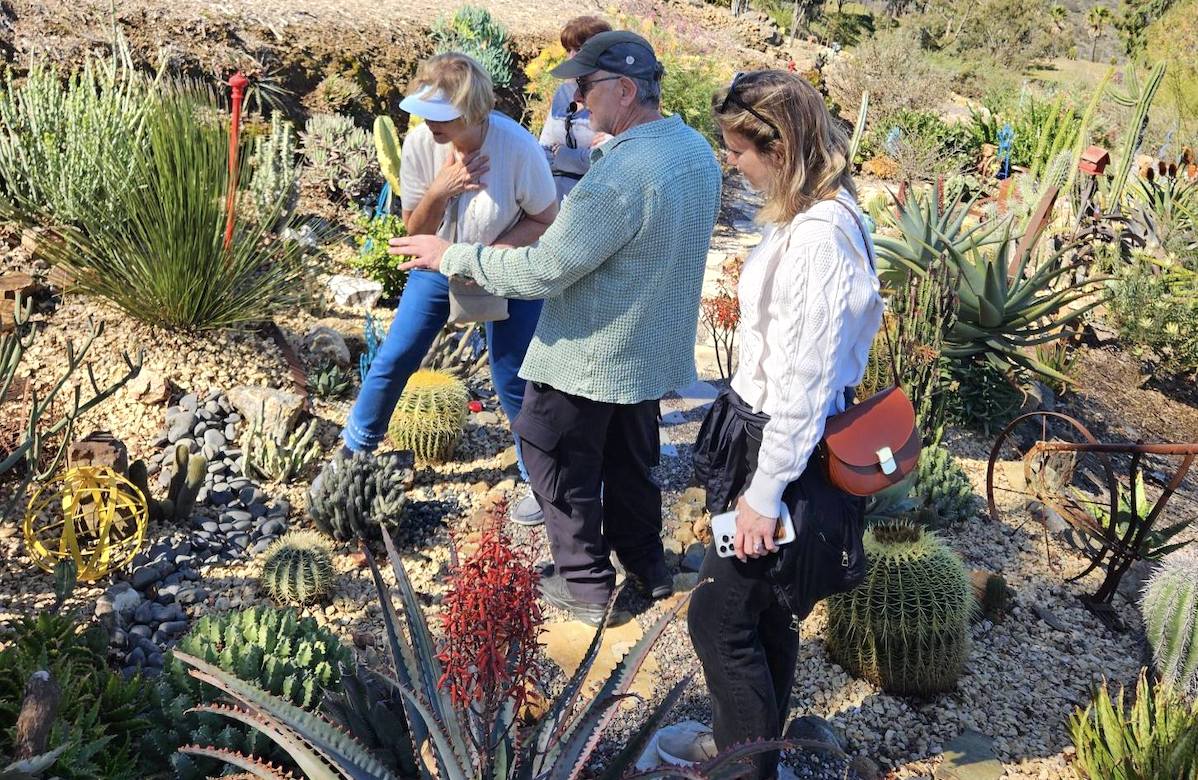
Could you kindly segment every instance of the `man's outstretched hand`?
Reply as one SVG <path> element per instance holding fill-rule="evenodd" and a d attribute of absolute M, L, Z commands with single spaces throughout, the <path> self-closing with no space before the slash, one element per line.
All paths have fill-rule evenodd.
<path fill-rule="evenodd" d="M 408 260 L 399 266 L 400 270 L 414 270 L 425 269 L 439 272 L 443 255 L 450 243 L 435 235 L 416 235 L 414 236 L 398 237 L 389 239 L 388 253 L 392 255 L 409 256 Z"/>

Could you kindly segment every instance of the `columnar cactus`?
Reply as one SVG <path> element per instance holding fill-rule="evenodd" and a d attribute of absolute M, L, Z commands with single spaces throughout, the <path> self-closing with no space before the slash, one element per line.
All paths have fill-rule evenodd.
<path fill-rule="evenodd" d="M 974 506 L 974 491 L 968 477 L 947 448 L 939 444 L 924 447 L 920 454 L 917 469 L 913 477 L 911 494 L 920 509 L 928 510 L 938 524 L 949 524 L 970 519 Z"/>
<path fill-rule="evenodd" d="M 373 129 L 374 141 L 380 167 L 383 177 L 390 186 L 392 197 L 400 191 L 401 142 L 395 125 L 390 116 L 377 116 L 374 122 Z"/>
<path fill-rule="evenodd" d="M 377 456 L 360 451 L 349 458 L 338 456 L 325 471 L 309 493 L 309 512 L 318 530 L 340 541 L 348 541 L 360 538 L 371 540 L 380 538 L 382 526 L 392 530 L 398 526 L 406 503 L 406 492 L 411 486 L 414 478 L 410 453 L 391 453 Z"/>
<path fill-rule="evenodd" d="M 1143 590 L 1140 601 L 1148 641 L 1153 651 L 1154 666 L 1163 680 L 1192 700 L 1198 698 L 1198 551 L 1188 546 L 1165 556 Z"/>
<path fill-rule="evenodd" d="M 191 517 L 199 490 L 203 485 L 207 471 L 208 461 L 203 455 L 191 454 L 187 444 L 178 444 L 175 449 L 173 475 L 168 485 L 166 498 L 160 501 L 154 499 L 149 486 L 147 467 L 141 459 L 131 464 L 128 471 L 129 480 L 136 486 L 146 500 L 151 520 L 186 520 Z"/>
<path fill-rule="evenodd" d="M 313 531 L 294 531 L 274 542 L 264 553 L 264 561 L 261 581 L 265 589 L 276 602 L 288 604 L 306 604 L 317 600 L 333 588 L 335 574 L 333 566 L 331 546 L 323 537 Z"/>
<path fill-rule="evenodd" d="M 893 694 L 925 695 L 952 689 L 960 675 L 968 650 L 967 626 L 976 607 L 969 577 L 960 559 L 932 533 L 910 524 L 895 523 L 877 526 L 866 533 L 865 545 L 869 566 L 865 581 L 854 590 L 828 598 L 828 647 L 831 657 L 854 675 L 868 680 Z"/>
<path fill-rule="evenodd" d="M 390 422 L 389 434 L 398 449 L 413 451 L 418 462 L 442 463 L 449 458 L 460 434 L 467 414 L 468 392 L 464 383 L 447 373 L 431 370 L 420 370 L 411 375 Z"/>

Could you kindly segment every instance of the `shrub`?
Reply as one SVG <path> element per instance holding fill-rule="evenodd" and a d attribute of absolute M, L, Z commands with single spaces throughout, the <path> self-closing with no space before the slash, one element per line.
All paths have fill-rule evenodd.
<path fill-rule="evenodd" d="M 828 598 L 828 647 L 831 657 L 856 676 L 866 679 L 893 694 L 927 695 L 954 688 L 968 654 L 968 624 L 976 607 L 970 579 L 959 557 L 931 532 L 903 523 L 887 523 L 873 527 L 865 535 L 865 548 L 869 563 L 865 581 L 854 590 Z"/>
<path fill-rule="evenodd" d="M 1146 635 L 1153 652 L 1154 665 L 1162 680 L 1181 694 L 1193 700 L 1198 700 L 1198 554 L 1191 548 L 1176 551 L 1163 558 L 1159 567 L 1150 578 L 1140 597 L 1140 607 L 1144 620 Z"/>
<path fill-rule="evenodd" d="M 1025 66 L 1027 62 L 1051 53 L 1056 45 L 1050 9 L 1050 0 L 979 0 L 945 0 L 945 2 L 927 5 L 925 12 L 911 22 L 938 48 L 967 59 L 980 58 L 1009 69 Z"/>
<path fill-rule="evenodd" d="M 47 223 L 95 224 L 105 219 L 119 224 L 120 205 L 136 177 L 130 175 L 129 162 L 141 155 L 146 138 L 145 118 L 152 105 L 150 84 L 133 70 L 125 40 L 119 37 L 110 62 L 88 59 L 81 70 L 69 76 L 42 58 L 35 59 L 24 79 L 18 81 L 10 69 L 0 101 L 0 182 L 3 192 L 25 219 Z"/>
<path fill-rule="evenodd" d="M 836 59 L 824 69 L 830 95 L 840 106 L 859 106 L 863 91 L 870 92 L 871 125 L 886 122 L 899 111 L 935 111 L 948 96 L 949 77 L 946 71 L 934 64 L 922 50 L 918 33 L 905 27 L 881 32 Z"/>
<path fill-rule="evenodd" d="M 131 780 L 142 777 L 140 740 L 151 724 L 142 717 L 148 705 L 148 691 L 141 679 L 125 680 L 107 669 L 108 633 L 94 625 L 81 630 L 73 617 L 44 613 L 19 620 L 10 635 L 3 638 L 8 645 L 0 654 L 0 755 L 13 756 L 15 726 L 28 680 L 35 671 L 48 671 L 61 690 L 57 713 L 46 746 L 48 751 L 62 749 L 51 774 L 64 780 Z"/>
<path fill-rule="evenodd" d="M 340 668 L 352 662 L 352 655 L 337 638 L 310 618 L 300 619 L 294 611 L 265 607 L 204 616 L 180 641 L 174 650 L 203 659 L 242 680 L 249 681 L 303 709 L 313 710 L 320 704 L 325 689 L 335 689 L 340 679 Z M 221 762 L 174 752 L 181 746 L 189 744 L 217 745 L 232 750 L 246 750 L 277 759 L 286 755 L 261 733 L 211 714 L 187 712 L 196 705 L 218 701 L 219 692 L 191 677 L 172 651 L 167 653 L 163 672 L 154 685 L 154 727 L 147 740 L 160 757 L 168 760 L 179 778 L 187 780 L 215 775 Z"/>
<path fill-rule="evenodd" d="M 971 162 L 979 148 L 969 128 L 959 125 L 949 125 L 934 112 L 902 109 L 893 113 L 884 121 L 875 121 L 862 146 L 862 151 L 866 157 L 883 153 L 895 160 L 903 177 L 928 180 L 940 175 L 955 174 Z"/>
<path fill-rule="evenodd" d="M 147 112 L 145 145 L 124 162 L 127 178 L 139 185 L 122 191 L 108 214 L 84 212 L 77 228 L 60 229 L 64 240 L 50 245 L 50 259 L 71 269 L 80 291 L 101 297 L 140 321 L 175 329 L 198 330 L 258 323 L 295 304 L 303 274 L 303 245 L 269 235 L 281 217 L 283 202 L 278 202 L 265 214 L 239 214 L 229 251 L 223 246 L 226 223 L 225 195 L 228 185 L 228 127 L 216 114 L 216 100 L 212 93 L 181 89 L 170 90 Z M 238 181 L 239 198 L 245 201 L 251 180 L 248 155 L 243 155 Z"/>
<path fill-rule="evenodd" d="M 382 184 L 372 134 L 356 126 L 350 117 L 337 114 L 317 114 L 310 117 L 301 136 L 302 153 L 305 164 L 300 177 L 301 184 L 315 190 L 329 199 L 359 201 Z"/>
<path fill-rule="evenodd" d="M 1168 63 L 1166 79 L 1163 89 L 1180 119 L 1191 126 L 1198 115 L 1198 67 L 1193 52 L 1198 49 L 1198 0 L 1182 0 L 1145 29 L 1145 59 L 1152 63 L 1163 61 Z"/>
<path fill-rule="evenodd" d="M 1120 269 L 1116 279 L 1110 283 L 1113 293 L 1108 307 L 1122 338 L 1131 345 L 1133 353 L 1170 373 L 1187 374 L 1198 370 L 1198 294 L 1195 280 L 1198 275 L 1180 268 L 1174 268 L 1164 273 L 1155 273 L 1148 264 L 1141 262 Z"/>
<path fill-rule="evenodd" d="M 525 87 L 526 101 L 526 117 L 531 120 L 530 128 L 533 133 L 539 136 L 550 110 L 553 97 L 562 81 L 552 76 L 550 71 L 567 58 L 567 54 L 560 42 L 555 41 L 542 49 L 525 67 L 524 72 L 527 82 Z"/>
<path fill-rule="evenodd" d="M 1068 730 L 1076 751 L 1075 767 L 1080 775 L 1091 780 L 1156 780 L 1166 778 L 1191 778 L 1198 772 L 1198 703 L 1189 705 L 1168 687 L 1150 683 L 1142 670 L 1137 683 L 1134 704 L 1124 705 L 1124 692 L 1122 687 L 1116 700 L 1112 700 L 1105 681 L 1085 710 L 1077 709 L 1068 721 Z"/>
<path fill-rule="evenodd" d="M 479 63 L 488 74 L 496 88 L 504 88 L 510 86 L 512 77 L 509 47 L 510 38 L 506 28 L 494 20 L 489 11 L 483 8 L 468 5 L 460 7 L 452 16 L 440 16 L 431 28 L 436 53 L 457 52 L 468 55 Z"/>
<path fill-rule="evenodd" d="M 398 297 L 402 292 L 408 273 L 397 268 L 403 258 L 388 254 L 388 243 L 391 238 L 406 236 L 406 230 L 402 220 L 398 215 L 386 214 L 372 217 L 362 215 L 357 222 L 360 232 L 356 239 L 360 252 L 349 261 L 352 266 L 364 272 L 367 276 L 383 285 L 383 294 L 387 297 Z"/>

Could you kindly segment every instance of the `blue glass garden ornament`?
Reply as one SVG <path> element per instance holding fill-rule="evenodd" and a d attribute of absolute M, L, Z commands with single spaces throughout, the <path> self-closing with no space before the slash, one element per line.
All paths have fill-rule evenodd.
<path fill-rule="evenodd" d="M 1006 180 L 1010 175 L 1010 160 L 1015 133 L 1010 123 L 1005 123 L 998 133 L 998 156 L 1001 161 L 1000 167 L 996 178 L 999 180 Z"/>

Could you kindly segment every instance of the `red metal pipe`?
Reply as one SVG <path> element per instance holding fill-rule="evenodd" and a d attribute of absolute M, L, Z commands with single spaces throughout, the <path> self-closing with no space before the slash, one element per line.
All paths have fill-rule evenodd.
<path fill-rule="evenodd" d="M 241 72 L 235 72 L 229 79 L 228 84 L 232 91 L 232 105 L 229 156 L 228 187 L 226 202 L 226 226 L 224 240 L 224 250 L 229 250 L 231 246 L 235 220 L 235 205 L 239 171 L 238 158 L 242 100 L 249 81 Z"/>

